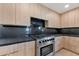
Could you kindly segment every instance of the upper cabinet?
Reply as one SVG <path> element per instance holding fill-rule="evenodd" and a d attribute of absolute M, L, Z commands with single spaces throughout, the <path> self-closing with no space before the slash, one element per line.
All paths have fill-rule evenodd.
<path fill-rule="evenodd" d="M 47 26 L 48 25 L 47 27 L 59 27 L 60 25 L 60 18 L 58 14 L 43 6 L 39 4 L 31 4 L 33 3 L 29 4 L 28 3 L 26 4 L 22 3 L 24 4 L 16 4 L 16 25 L 26 25 L 30 26 L 30 17 L 34 17 L 46 20 L 48 20 Z"/>
<path fill-rule="evenodd" d="M 60 15 L 53 12 L 49 12 L 47 16 L 46 14 L 46 18 L 48 21 L 48 27 L 49 27 L 53 28 L 54 26 L 54 28 L 59 27 L 60 27 Z"/>
<path fill-rule="evenodd" d="M 0 4 L 0 24 L 4 24 L 13 25 L 17 25 L 30 26 L 30 25 L 31 24 L 30 17 L 34 17 L 46 20 L 49 22 L 46 22 L 46 27 L 59 27 L 60 25 L 60 15 L 54 12 L 40 4 L 32 3 L 17 3 L 19 4 L 11 3 L 6 3 L 4 4 Z"/>
<path fill-rule="evenodd" d="M 21 2 L 20 4 L 16 4 L 16 25 L 25 25 L 30 26 L 31 22 L 30 24 L 30 17 L 33 17 L 42 19 L 46 20 L 45 17 L 46 13 L 45 15 L 46 12 L 43 12 L 47 9 L 45 9 L 39 4 L 28 3 L 24 3 L 22 4 Z"/>
<path fill-rule="evenodd" d="M 31 4 L 27 3 L 23 3 L 23 5 L 21 2 L 20 4 L 16 4 L 16 25 L 25 25 L 30 26 L 30 17 L 34 17 L 42 19 L 41 14 L 41 10 L 42 12 L 41 7 L 39 4 L 35 4 L 29 3 Z"/>
<path fill-rule="evenodd" d="M 38 18 L 41 18 L 42 20 L 41 15 L 41 6 L 39 4 L 35 4 L 31 3 L 30 5 L 29 3 L 30 9 L 29 8 L 30 14 L 30 16 Z"/>
<path fill-rule="evenodd" d="M 27 2 L 27 4 L 22 3 L 24 4 L 16 4 L 16 25 L 28 25 L 29 27 L 30 23 L 30 6 Z"/>
<path fill-rule="evenodd" d="M 64 27 L 79 27 L 79 15 L 78 17 L 79 13 L 79 8 L 75 9 L 71 11 L 65 13 L 61 15 L 61 26 Z"/>
<path fill-rule="evenodd" d="M 0 4 L 0 24 L 11 24 L 11 25 L 15 24 L 15 4 L 12 4 L 8 3 L 10 4 L 6 3 L 4 4 Z"/>

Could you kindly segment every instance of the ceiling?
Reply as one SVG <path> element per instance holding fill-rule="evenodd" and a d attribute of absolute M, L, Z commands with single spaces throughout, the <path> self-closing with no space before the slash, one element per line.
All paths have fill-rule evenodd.
<path fill-rule="evenodd" d="M 63 13 L 72 9 L 79 7 L 79 3 L 43 3 L 41 4 L 44 5 L 46 7 L 50 8 L 50 9 L 55 11 L 59 13 Z M 65 8 L 65 5 L 68 4 L 70 6 L 67 8 Z"/>

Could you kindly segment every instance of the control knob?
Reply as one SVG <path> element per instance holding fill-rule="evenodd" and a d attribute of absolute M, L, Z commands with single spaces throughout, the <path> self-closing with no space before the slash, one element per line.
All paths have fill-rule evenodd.
<path fill-rule="evenodd" d="M 41 41 L 38 42 L 41 43 Z"/>
<path fill-rule="evenodd" d="M 44 40 L 41 42 L 46 42 Z"/>

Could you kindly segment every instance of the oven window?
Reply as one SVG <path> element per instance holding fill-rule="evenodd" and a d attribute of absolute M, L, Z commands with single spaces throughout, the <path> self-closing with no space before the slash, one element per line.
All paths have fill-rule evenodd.
<path fill-rule="evenodd" d="M 52 51 L 53 53 L 53 44 L 51 44 L 46 46 L 45 46 L 41 48 L 40 49 L 40 54 L 41 56 L 45 56 L 51 53 Z"/>

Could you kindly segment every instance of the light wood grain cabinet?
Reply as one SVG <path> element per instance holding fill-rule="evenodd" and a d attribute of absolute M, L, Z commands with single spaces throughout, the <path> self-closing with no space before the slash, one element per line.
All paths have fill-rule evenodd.
<path fill-rule="evenodd" d="M 52 12 L 47 15 L 46 16 L 47 21 L 48 19 L 48 27 L 55 28 L 61 27 L 60 26 L 60 16 L 57 14 Z"/>
<path fill-rule="evenodd" d="M 17 50 L 15 50 L 13 54 L 10 54 L 10 56 L 35 56 L 35 41 L 30 41 L 32 42 L 26 42 L 17 44 Z"/>
<path fill-rule="evenodd" d="M 61 26 L 64 27 L 79 27 L 79 15 L 78 17 L 79 13 L 79 8 L 72 10 L 68 12 L 61 15 Z"/>
<path fill-rule="evenodd" d="M 31 42 L 27 42 L 16 44 L 5 46 L 1 46 L 0 49 L 0 56 L 35 56 L 35 41 L 29 41 Z"/>
<path fill-rule="evenodd" d="M 46 10 L 46 8 L 45 9 L 40 4 L 33 4 L 33 3 L 30 3 L 30 4 L 29 3 L 26 4 L 26 3 L 23 3 L 23 4 L 22 3 L 21 4 L 16 4 L 16 25 L 27 25 L 27 26 L 30 26 L 31 23 L 30 21 L 31 17 L 36 17 L 36 18 L 45 19 L 45 17 L 42 17 L 46 15 L 44 12 L 44 10 Z M 43 10 L 44 9 L 44 10 Z"/>
<path fill-rule="evenodd" d="M 68 36 L 64 36 L 64 48 L 68 48 L 70 45 L 69 40 L 70 42 L 70 40 Z"/>
<path fill-rule="evenodd" d="M 27 4 L 22 4 L 18 3 L 20 4 L 16 4 L 16 25 L 25 25 L 29 26 L 30 24 L 30 6 L 27 2 Z"/>
<path fill-rule="evenodd" d="M 35 56 L 35 41 L 31 41 L 33 42 L 26 42 L 25 45 L 25 56 Z"/>
<path fill-rule="evenodd" d="M 24 43 L 18 43 L 20 44 L 16 44 L 5 46 L 0 47 L 0 55 L 3 56 L 24 56 Z"/>
<path fill-rule="evenodd" d="M 47 22 L 48 26 L 46 27 L 59 27 L 60 25 L 60 18 L 59 14 L 56 13 L 47 8 L 46 8 L 43 6 L 39 4 L 16 4 L 16 24 L 19 25 L 28 25 L 29 27 L 30 23 L 30 17 L 34 17 L 46 20 L 48 20 L 48 24 Z"/>
<path fill-rule="evenodd" d="M 65 44 L 64 42 L 65 46 L 63 46 L 67 49 L 68 49 L 74 52 L 79 53 L 79 38 L 77 37 L 72 37 L 66 36 L 65 39 Z"/>
<path fill-rule="evenodd" d="M 16 53 L 18 51 L 17 46 L 17 44 L 14 44 L 14 45 L 2 46 L 0 48 L 0 55 L 3 56 L 7 56 L 11 54 Z"/>
<path fill-rule="evenodd" d="M 4 24 L 13 25 L 17 25 L 30 26 L 31 22 L 30 24 L 30 17 L 34 17 L 46 20 L 48 20 L 48 24 L 47 22 L 48 26 L 49 27 L 59 27 L 60 25 L 60 19 L 59 21 L 60 17 L 59 14 L 56 13 L 47 8 L 40 4 L 26 3 L 17 3 L 19 4 L 11 3 L 3 3 L 5 4 L 0 4 L 0 24 Z"/>
<path fill-rule="evenodd" d="M 55 52 L 63 48 L 64 48 L 64 37 L 62 36 L 58 37 L 55 37 Z"/>
<path fill-rule="evenodd" d="M 26 42 L 17 44 L 17 47 L 18 51 L 17 56 L 24 56 L 25 54 L 25 49 L 24 51 L 25 47 L 25 43 Z M 28 42 L 27 41 L 27 43 L 28 43 Z M 14 53 L 14 55 L 15 55 L 15 54 Z"/>
<path fill-rule="evenodd" d="M 0 4 L 0 24 L 7 24 L 14 25 L 15 23 L 15 4 L 12 4 L 8 3 L 10 4 L 6 3 L 4 4 Z"/>

